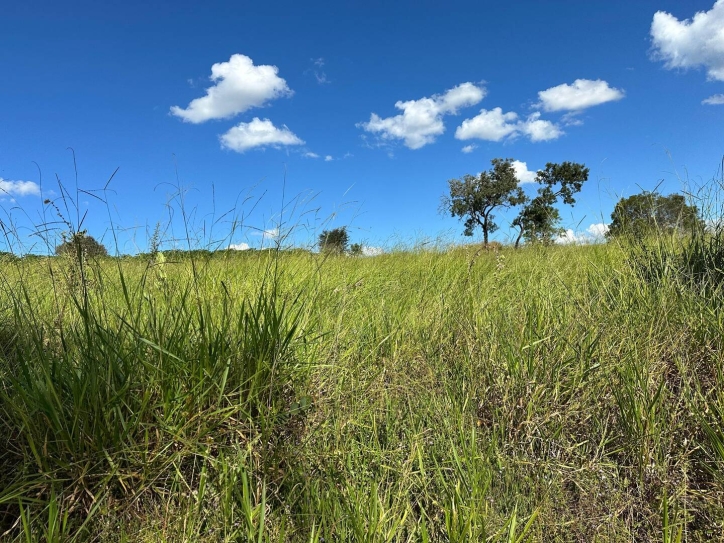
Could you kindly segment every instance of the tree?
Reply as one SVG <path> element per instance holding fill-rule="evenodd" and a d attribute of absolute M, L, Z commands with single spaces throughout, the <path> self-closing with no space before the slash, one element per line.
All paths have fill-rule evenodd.
<path fill-rule="evenodd" d="M 341 254 L 347 252 L 347 246 L 349 241 L 349 237 L 345 226 L 331 230 L 325 230 L 320 234 L 318 244 L 321 252 Z"/>
<path fill-rule="evenodd" d="M 656 192 L 644 192 L 619 200 L 611 216 L 612 222 L 606 235 L 608 237 L 630 236 L 635 237 L 644 237 L 655 232 L 663 232 L 670 233 L 677 230 L 691 231 L 699 227 L 703 227 L 703 222 L 695 205 L 688 205 L 683 195 L 675 193 L 665 197 Z"/>
<path fill-rule="evenodd" d="M 349 254 L 353 256 L 359 256 L 363 255 L 364 249 L 362 244 L 360 243 L 355 243 L 350 246 Z"/>
<path fill-rule="evenodd" d="M 552 243 L 563 230 L 558 225 L 561 216 L 555 205 L 561 196 L 564 204 L 573 206 L 575 202 L 574 195 L 581 191 L 584 182 L 588 179 L 589 169 L 581 164 L 570 162 L 564 162 L 560 164 L 547 163 L 545 169 L 537 172 L 536 182 L 542 186 L 538 189 L 538 195 L 527 203 L 513 222 L 513 226 L 520 230 L 515 244 L 516 249 L 523 237 L 529 242 Z"/>
<path fill-rule="evenodd" d="M 55 248 L 55 255 L 68 255 L 76 257 L 80 254 L 89 257 L 108 256 L 107 249 L 100 243 L 91 236 L 87 235 L 86 230 L 75 233 L 69 236 L 64 234 L 63 237 L 64 242 Z"/>
<path fill-rule="evenodd" d="M 494 221 L 495 216 L 492 212 L 498 209 L 504 209 L 519 205 L 526 201 L 525 193 L 518 186 L 519 182 L 512 163 L 512 159 L 496 159 L 491 160 L 492 170 L 481 172 L 477 177 L 467 174 L 461 179 L 452 179 L 448 181 L 450 194 L 442 196 L 441 203 L 441 210 L 449 213 L 454 217 L 464 220 L 464 235 L 471 237 L 479 226 L 483 230 L 484 246 L 488 245 L 489 235 L 499 227 Z"/>

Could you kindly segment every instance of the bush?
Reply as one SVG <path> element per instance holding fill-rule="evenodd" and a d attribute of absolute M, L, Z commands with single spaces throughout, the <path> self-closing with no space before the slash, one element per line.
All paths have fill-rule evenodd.
<path fill-rule="evenodd" d="M 346 230 L 346 226 L 329 231 L 325 230 L 320 234 L 318 244 L 321 252 L 342 254 L 346 252 L 349 240 L 349 236 Z"/>
<path fill-rule="evenodd" d="M 104 245 L 100 243 L 91 236 L 87 235 L 86 231 L 81 231 L 69 236 L 63 235 L 64 242 L 55 248 L 55 255 L 66 255 L 77 256 L 81 254 L 87 257 L 103 257 L 108 256 L 108 252 Z"/>

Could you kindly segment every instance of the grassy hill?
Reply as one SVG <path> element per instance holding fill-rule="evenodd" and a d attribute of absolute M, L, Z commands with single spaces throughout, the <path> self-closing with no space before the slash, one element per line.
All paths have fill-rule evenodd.
<path fill-rule="evenodd" d="M 0 540 L 7 541 L 572 541 L 721 541 L 724 515 L 724 369 L 722 357 L 722 295 L 717 283 L 687 273 L 682 249 L 660 242 L 647 251 L 614 244 L 475 252 L 470 247 L 438 252 L 400 252 L 369 258 L 264 252 L 150 262 L 141 258 L 76 262 L 72 257 L 3 261 L 0 295 Z"/>

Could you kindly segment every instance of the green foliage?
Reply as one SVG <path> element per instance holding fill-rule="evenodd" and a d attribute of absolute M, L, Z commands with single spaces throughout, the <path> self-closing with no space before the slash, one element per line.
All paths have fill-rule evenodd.
<path fill-rule="evenodd" d="M 318 242 L 319 248 L 321 252 L 327 253 L 342 254 L 346 252 L 349 240 L 349 236 L 345 227 L 341 227 L 330 230 L 325 230 L 319 235 Z"/>
<path fill-rule="evenodd" d="M 607 236 L 612 237 L 622 237 L 642 238 L 657 233 L 664 233 L 669 234 L 676 230 L 689 233 L 704 226 L 700 217 L 698 209 L 695 205 L 688 205 L 683 195 L 679 194 L 672 194 L 664 197 L 656 192 L 644 192 L 621 199 L 617 204 L 611 216 L 612 221 Z"/>
<path fill-rule="evenodd" d="M 563 231 L 558 225 L 561 216 L 555 205 L 560 197 L 565 205 L 575 205 L 574 197 L 582 188 L 584 182 L 588 179 L 589 169 L 581 164 L 570 162 L 564 162 L 560 164 L 547 163 L 545 169 L 537 172 L 536 181 L 540 186 L 537 196 L 527 203 L 511 224 L 519 229 L 519 234 L 515 244 L 516 249 L 523 237 L 530 243 L 552 244 Z"/>
<path fill-rule="evenodd" d="M 76 258 L 80 255 L 83 257 L 103 257 L 108 256 L 107 248 L 91 236 L 87 235 L 86 231 L 80 231 L 68 236 L 66 235 L 63 236 L 64 242 L 55 248 L 55 255 L 69 255 Z"/>
<path fill-rule="evenodd" d="M 363 245 L 360 243 L 355 243 L 350 246 L 350 255 L 355 256 L 361 256 L 363 253 Z"/>
<path fill-rule="evenodd" d="M 496 158 L 491 161 L 492 170 L 481 172 L 477 177 L 467 174 L 460 179 L 452 179 L 448 181 L 449 189 L 449 195 L 443 195 L 441 202 L 441 210 L 464 221 L 464 235 L 471 237 L 479 226 L 483 230 L 484 244 L 488 244 L 490 234 L 498 228 L 493 212 L 498 209 L 503 209 L 519 205 L 525 201 L 525 195 L 518 185 L 519 181 L 516 176 L 512 159 L 504 159 Z"/>

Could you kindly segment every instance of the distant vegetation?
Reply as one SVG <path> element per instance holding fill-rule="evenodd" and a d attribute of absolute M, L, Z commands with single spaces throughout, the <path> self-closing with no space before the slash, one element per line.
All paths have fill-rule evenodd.
<path fill-rule="evenodd" d="M 519 231 L 514 247 L 518 248 L 522 237 L 531 243 L 551 244 L 563 231 L 558 225 L 561 218 L 555 205 L 560 197 L 565 205 L 575 205 L 574 195 L 580 191 L 588 177 L 589 169 L 579 163 L 566 162 L 560 164 L 548 163 L 545 169 L 538 172 L 535 181 L 540 187 L 535 198 L 529 199 L 521 187 L 513 165 L 513 160 L 496 158 L 491 161 L 492 169 L 474 176 L 468 174 L 459 179 L 448 180 L 449 192 L 441 199 L 441 210 L 464 221 L 464 234 L 471 237 L 479 227 L 483 234 L 483 243 L 488 246 L 489 236 L 498 229 L 494 213 L 500 210 L 523 206 L 520 212 L 511 225 Z"/>
<path fill-rule="evenodd" d="M 345 226 L 331 230 L 324 230 L 319 236 L 318 246 L 320 251 L 324 253 L 329 253 L 342 254 L 348 252 L 349 236 Z"/>
<path fill-rule="evenodd" d="M 63 242 L 55 248 L 55 255 L 68 255 L 75 256 L 80 254 L 89 257 L 108 256 L 108 252 L 105 246 L 84 231 L 80 231 L 72 234 L 63 236 Z"/>
<path fill-rule="evenodd" d="M 617 204 L 611 216 L 612 221 L 607 234 L 610 237 L 626 236 L 640 238 L 661 233 L 670 235 L 675 229 L 685 234 L 690 234 L 697 229 L 701 229 L 704 225 L 696 205 L 687 204 L 685 197 L 680 194 L 674 194 L 663 196 L 655 192 L 643 192 L 620 200 Z"/>

